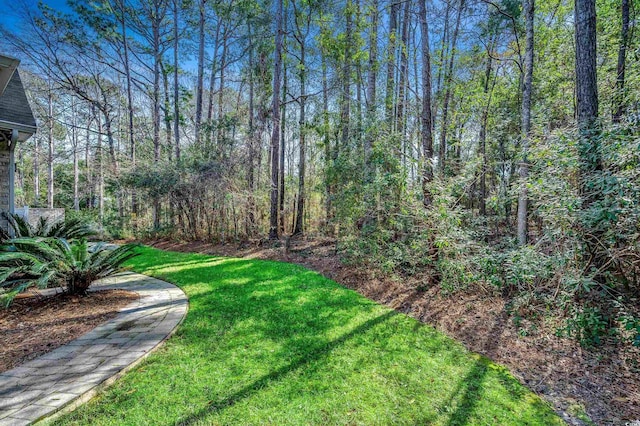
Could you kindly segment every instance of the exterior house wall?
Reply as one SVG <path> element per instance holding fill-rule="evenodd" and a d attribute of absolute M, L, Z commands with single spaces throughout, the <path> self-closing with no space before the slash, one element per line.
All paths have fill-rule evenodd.
<path fill-rule="evenodd" d="M 7 142 L 5 141 L 0 142 L 0 211 L 9 213 L 13 212 L 13 199 L 12 188 L 13 184 L 12 161 L 11 162 L 12 153 L 9 148 Z M 7 220 L 0 217 L 0 225 L 3 229 L 8 230 L 8 225 Z"/>
<path fill-rule="evenodd" d="M 14 155 L 14 149 L 17 143 L 24 141 L 37 131 L 37 125 L 28 101 L 20 75 L 16 69 L 19 63 L 17 59 L 11 58 L 0 54 L 0 211 L 8 213 L 14 213 L 14 174 L 15 170 Z M 0 218 L 0 227 L 9 232 L 7 221 Z"/>

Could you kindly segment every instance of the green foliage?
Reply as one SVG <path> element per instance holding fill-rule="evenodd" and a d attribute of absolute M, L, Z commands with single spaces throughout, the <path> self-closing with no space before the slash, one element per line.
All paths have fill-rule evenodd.
<path fill-rule="evenodd" d="M 162 166 L 146 167 L 139 167 L 135 169 L 123 178 L 123 183 L 128 186 L 146 192 L 150 198 L 157 198 L 168 194 L 179 181 L 179 172 L 172 166 L 167 164 Z"/>
<path fill-rule="evenodd" d="M 413 211 L 386 217 L 379 222 L 374 218 L 370 218 L 368 222 L 363 224 L 359 231 L 342 237 L 339 246 L 341 252 L 348 262 L 372 264 L 384 271 L 402 274 L 414 274 L 433 264 L 433 259 L 429 257 L 430 245 L 429 233 L 424 227 L 424 219 L 418 212 Z M 408 232 L 407 228 L 413 230 Z M 419 231 L 422 227 L 423 231 Z"/>
<path fill-rule="evenodd" d="M 433 264 L 435 259 L 430 256 L 432 239 L 424 208 L 417 198 L 417 192 L 406 187 L 407 174 L 393 149 L 399 143 L 397 135 L 381 135 L 380 140 L 375 140 L 368 167 L 370 176 L 365 176 L 365 167 L 357 159 L 353 152 L 341 155 L 329 171 L 330 182 L 340 192 L 335 201 L 336 215 L 336 222 L 341 223 L 339 249 L 348 262 L 371 264 L 385 271 L 402 274 L 414 274 Z"/>
<path fill-rule="evenodd" d="M 0 252 L 0 297 L 8 306 L 16 295 L 32 287 L 41 288 L 60 286 L 69 294 L 84 294 L 94 281 L 114 274 L 122 270 L 122 264 L 137 255 L 134 250 L 135 245 L 126 245 L 111 249 L 102 242 L 90 247 L 84 239 L 70 242 L 63 238 L 52 237 L 48 238 L 38 238 L 24 237 L 7 241 Z"/>
<path fill-rule="evenodd" d="M 621 318 L 625 331 L 627 331 L 629 335 L 629 339 L 635 347 L 640 347 L 640 319 L 632 316 L 628 316 Z"/>
<path fill-rule="evenodd" d="M 640 315 L 636 312 L 632 312 L 629 308 L 629 303 L 622 298 L 624 297 L 619 297 L 615 300 L 614 305 L 617 311 L 617 321 L 621 324 L 622 328 L 620 335 L 623 339 L 629 342 L 636 347 L 640 347 Z"/>
<path fill-rule="evenodd" d="M 566 323 L 560 334 L 578 339 L 582 344 L 589 346 L 601 344 L 604 336 L 621 338 L 634 343 L 633 320 L 637 315 L 637 307 L 632 298 L 622 303 L 613 296 L 621 293 L 632 295 L 640 289 L 638 265 L 640 244 L 640 190 L 637 129 L 605 126 L 601 131 L 587 136 L 565 131 L 539 140 L 533 145 L 531 155 L 534 164 L 528 185 L 540 224 L 538 241 L 534 247 L 539 256 L 534 255 L 526 262 L 538 281 L 532 288 L 536 293 L 536 299 L 550 308 L 558 308 L 567 313 Z M 600 267 L 594 260 L 595 256 L 601 256 Z M 625 327 L 630 327 L 627 334 L 623 332 Z"/>
<path fill-rule="evenodd" d="M 433 233 L 433 250 L 437 255 L 437 272 L 440 277 L 440 284 L 443 289 L 451 292 L 464 289 L 473 281 L 473 273 L 475 269 L 474 260 L 482 245 L 473 239 L 469 228 L 465 226 L 468 216 L 458 204 L 458 200 L 453 194 L 460 182 L 452 179 L 447 186 L 445 182 L 436 182 L 431 191 L 433 195 L 433 202 L 431 208 L 427 211 L 428 225 Z"/>
<path fill-rule="evenodd" d="M 574 307 L 566 323 L 566 326 L 558 331 L 559 334 L 574 338 L 579 341 L 582 346 L 596 346 L 602 344 L 602 339 L 610 333 L 609 319 L 598 308 L 586 306 L 587 307 Z"/>
<path fill-rule="evenodd" d="M 509 298 L 511 311 L 519 317 L 529 317 L 551 312 L 567 312 L 568 336 L 579 339 L 585 344 L 597 344 L 604 327 L 606 335 L 618 335 L 624 323 L 619 321 L 596 322 L 597 315 L 586 308 L 595 303 L 608 318 L 617 318 L 610 294 L 637 288 L 638 219 L 637 156 L 632 152 L 638 148 L 632 132 L 606 130 L 598 139 L 604 168 L 590 179 L 590 190 L 604 194 L 600 201 L 584 210 L 578 186 L 580 141 L 574 134 L 564 130 L 534 140 L 529 157 L 532 164 L 527 186 L 533 212 L 530 223 L 533 240 L 530 246 L 516 247 L 507 228 L 500 230 L 506 224 L 495 216 L 473 218 L 472 211 L 461 207 L 466 203 L 474 203 L 474 170 L 472 162 L 455 176 L 433 185 L 434 203 L 427 216 L 435 219 L 429 225 L 434 244 L 438 251 L 436 269 L 443 289 L 453 291 L 466 288 L 472 282 L 483 290 L 497 292 Z M 584 229 L 600 229 L 610 265 L 615 265 L 607 276 L 608 283 L 604 284 L 596 280 L 597 271 L 585 266 Z M 512 191 L 490 195 L 488 206 L 496 213 L 513 202 L 518 192 Z"/>
<path fill-rule="evenodd" d="M 8 222 L 10 228 L 16 238 L 33 238 L 37 237 L 54 238 L 63 238 L 69 240 L 76 240 L 89 238 L 97 234 L 85 218 L 74 216 L 67 217 L 63 220 L 52 222 L 49 218 L 41 217 L 35 226 L 31 225 L 25 218 L 16 214 L 8 214 L 3 211 L 2 215 Z"/>
<path fill-rule="evenodd" d="M 538 251 L 535 246 L 526 246 L 503 250 L 487 248 L 487 254 L 479 257 L 477 261 L 479 273 L 476 278 L 484 280 L 497 290 L 505 294 L 514 294 L 520 292 L 533 291 L 540 288 L 548 280 L 553 276 L 554 261 L 559 260 Z"/>

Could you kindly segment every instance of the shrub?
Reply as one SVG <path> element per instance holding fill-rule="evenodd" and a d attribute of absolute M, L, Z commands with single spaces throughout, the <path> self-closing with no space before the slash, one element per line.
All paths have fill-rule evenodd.
<path fill-rule="evenodd" d="M 96 231 L 89 226 L 86 220 L 79 217 L 68 217 L 63 220 L 52 222 L 47 218 L 41 217 L 36 226 L 32 226 L 26 219 L 16 214 L 8 214 L 4 211 L 2 215 L 8 222 L 9 226 L 13 232 L 15 238 L 24 238 L 47 237 L 64 238 L 68 240 L 72 240 L 85 239 L 96 235 Z M 5 241 L 10 237 L 5 233 L 3 236 Z"/>
<path fill-rule="evenodd" d="M 102 242 L 90 248 L 85 239 L 71 242 L 61 238 L 18 238 L 9 241 L 0 253 L 0 287 L 3 291 L 2 298 L 8 306 L 15 296 L 31 287 L 44 288 L 51 286 L 61 286 L 68 294 L 85 294 L 94 281 L 114 274 L 122 270 L 122 264 L 138 254 L 134 251 L 135 245 L 128 244 L 111 250 Z"/>
<path fill-rule="evenodd" d="M 609 319 L 602 313 L 600 309 L 593 307 L 578 307 L 576 306 L 572 308 L 572 313 L 566 322 L 566 326 L 558 331 L 558 334 L 573 338 L 579 341 L 581 345 L 587 347 L 600 345 L 604 337 L 613 330 L 609 325 Z"/>

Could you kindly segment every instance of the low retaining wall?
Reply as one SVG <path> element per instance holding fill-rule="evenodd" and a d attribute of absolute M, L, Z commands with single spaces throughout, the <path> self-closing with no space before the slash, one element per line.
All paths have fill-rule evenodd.
<path fill-rule="evenodd" d="M 21 208 L 15 208 L 15 214 L 16 214 L 26 219 L 31 226 L 36 227 L 41 217 L 42 218 L 46 218 L 50 224 L 65 220 L 65 208 L 55 208 L 51 209 L 47 208 L 33 208 L 25 206 Z"/>

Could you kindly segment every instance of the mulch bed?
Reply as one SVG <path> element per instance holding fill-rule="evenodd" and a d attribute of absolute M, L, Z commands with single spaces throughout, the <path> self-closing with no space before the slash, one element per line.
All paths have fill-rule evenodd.
<path fill-rule="evenodd" d="M 35 292 L 25 294 L 15 299 L 8 309 L 0 308 L 0 372 L 4 372 L 65 344 L 79 337 L 104 322 L 116 316 L 119 310 L 137 299 L 138 293 L 122 290 L 91 291 L 87 296 L 72 296 L 61 293 L 50 296 L 43 296 Z"/>
<path fill-rule="evenodd" d="M 571 424 L 580 425 L 587 424 L 578 417 L 583 408 L 597 425 L 624 425 L 640 419 L 640 353 L 639 349 L 608 342 L 596 349 L 585 349 L 572 340 L 555 336 L 555 324 L 535 323 L 516 324 L 506 311 L 507 300 L 501 297 L 491 296 L 476 289 L 450 295 L 442 291 L 439 286 L 426 282 L 428 275 L 395 279 L 368 268 L 342 264 L 335 250 L 335 242 L 328 240 L 292 240 L 283 247 L 263 242 L 217 245 L 200 242 L 155 241 L 151 244 L 160 249 L 240 257 L 280 260 L 300 264 L 316 271 L 368 297 L 431 325 L 461 342 L 470 350 L 480 353 L 505 366 L 524 384 L 550 402 Z"/>

